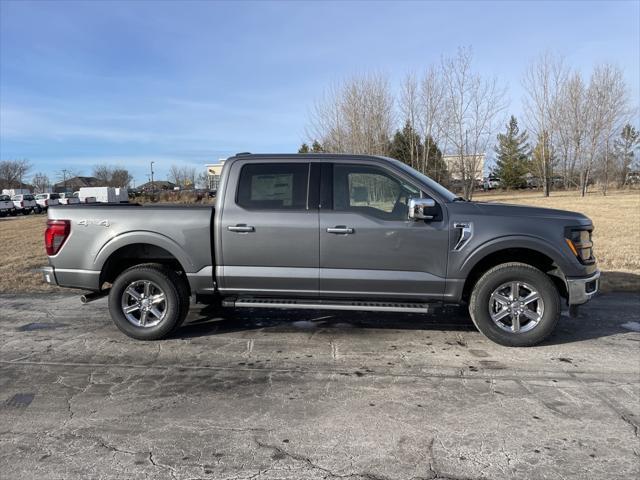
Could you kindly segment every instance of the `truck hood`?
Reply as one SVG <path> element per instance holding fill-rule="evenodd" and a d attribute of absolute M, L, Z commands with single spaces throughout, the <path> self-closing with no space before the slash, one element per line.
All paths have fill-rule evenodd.
<path fill-rule="evenodd" d="M 559 220 L 563 220 L 580 225 L 587 225 L 591 224 L 591 220 L 583 214 L 576 212 L 547 208 L 509 204 L 493 203 L 479 202 L 473 202 L 483 215 L 511 217 L 539 218 Z"/>

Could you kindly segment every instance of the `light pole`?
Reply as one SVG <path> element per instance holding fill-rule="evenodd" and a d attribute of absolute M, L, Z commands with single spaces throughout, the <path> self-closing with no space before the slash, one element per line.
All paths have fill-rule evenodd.
<path fill-rule="evenodd" d="M 64 191 L 66 194 L 67 190 L 66 177 L 67 170 L 65 169 L 62 170 L 63 176 Z"/>
<path fill-rule="evenodd" d="M 151 161 L 150 163 L 151 177 L 152 197 L 152 201 L 154 201 L 155 197 L 155 188 L 154 179 L 153 177 L 154 173 L 153 169 L 154 161 Z"/>

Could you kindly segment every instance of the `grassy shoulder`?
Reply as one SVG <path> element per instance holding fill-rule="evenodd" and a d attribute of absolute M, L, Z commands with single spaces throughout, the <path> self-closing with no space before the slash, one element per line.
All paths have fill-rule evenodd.
<path fill-rule="evenodd" d="M 603 271 L 602 289 L 606 291 L 640 291 L 640 193 L 636 191 L 612 192 L 607 197 L 594 193 L 582 198 L 573 192 L 558 192 L 547 198 L 542 197 L 538 192 L 515 191 L 517 192 L 482 193 L 475 196 L 475 200 L 539 206 L 581 212 L 591 218 L 595 225 L 594 238 L 594 246 L 600 269 Z M 42 275 L 34 269 L 48 264 L 44 247 L 43 236 L 46 223 L 46 216 L 42 215 L 23 217 L 10 217 L 0 219 L 0 292 L 8 293 L 29 292 L 50 292 L 63 290 L 47 285 L 42 279 Z"/>

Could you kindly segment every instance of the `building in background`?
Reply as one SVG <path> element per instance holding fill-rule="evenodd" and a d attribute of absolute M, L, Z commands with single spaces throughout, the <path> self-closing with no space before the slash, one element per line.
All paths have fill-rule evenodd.
<path fill-rule="evenodd" d="M 178 186 L 174 183 L 169 181 L 161 180 L 154 180 L 154 182 L 149 182 L 139 185 L 136 189 L 144 192 L 159 191 L 172 191 Z"/>
<path fill-rule="evenodd" d="M 484 177 L 485 154 L 477 154 L 473 155 L 464 155 L 462 160 L 466 168 L 471 169 L 476 169 L 473 175 L 476 181 L 482 182 Z M 443 155 L 442 159 L 445 163 L 451 180 L 462 180 L 461 165 L 461 160 L 459 155 Z"/>
<path fill-rule="evenodd" d="M 73 177 L 57 183 L 53 185 L 53 192 L 56 193 L 72 192 L 77 191 L 81 188 L 85 187 L 96 187 L 101 186 L 99 180 L 94 177 L 79 176 L 77 177 Z"/>
<path fill-rule="evenodd" d="M 225 159 L 220 159 L 218 163 L 214 164 L 205 164 L 207 175 L 207 188 L 210 190 L 217 191 L 219 186 L 220 178 Z"/>

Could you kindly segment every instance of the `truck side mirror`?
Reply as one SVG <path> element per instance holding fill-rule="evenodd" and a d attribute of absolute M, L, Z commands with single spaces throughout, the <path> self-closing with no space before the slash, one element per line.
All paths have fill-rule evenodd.
<path fill-rule="evenodd" d="M 434 200 L 429 198 L 410 198 L 408 208 L 408 218 L 415 221 L 422 220 L 432 220 L 435 216 L 426 214 L 425 210 L 433 208 L 437 205 Z"/>

